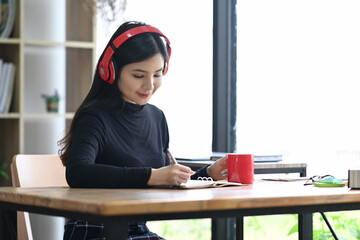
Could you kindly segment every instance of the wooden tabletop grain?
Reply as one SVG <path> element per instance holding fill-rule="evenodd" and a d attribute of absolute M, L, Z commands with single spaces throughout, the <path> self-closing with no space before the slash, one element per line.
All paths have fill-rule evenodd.
<path fill-rule="evenodd" d="M 222 210 L 276 207 L 301 206 L 323 204 L 354 203 L 360 203 L 360 190 L 351 190 L 347 187 L 325 188 L 320 188 L 312 186 L 303 186 L 304 181 L 288 182 L 262 181 L 258 180 L 252 185 L 246 185 L 238 187 L 211 188 L 186 190 L 168 189 L 74 189 L 63 187 L 21 188 L 4 187 L 0 188 L 0 201 L 40 207 L 98 215 L 103 216 L 112 216 L 175 213 L 197 211 Z"/>

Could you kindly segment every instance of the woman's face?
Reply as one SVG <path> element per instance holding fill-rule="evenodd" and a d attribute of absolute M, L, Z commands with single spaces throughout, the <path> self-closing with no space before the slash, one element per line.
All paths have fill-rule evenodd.
<path fill-rule="evenodd" d="M 126 102 L 135 103 L 141 105 L 145 105 L 149 101 L 151 97 L 162 84 L 162 75 L 164 64 L 164 57 L 159 53 L 152 57 L 143 61 L 126 65 L 122 69 L 118 82 L 118 86 L 123 95 L 123 97 Z"/>

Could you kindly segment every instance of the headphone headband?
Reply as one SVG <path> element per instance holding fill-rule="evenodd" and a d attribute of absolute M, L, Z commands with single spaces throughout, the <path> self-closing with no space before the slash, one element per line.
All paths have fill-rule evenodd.
<path fill-rule="evenodd" d="M 159 34 L 164 37 L 167 43 L 168 47 L 168 60 L 164 71 L 164 75 L 167 73 L 169 61 L 171 54 L 171 48 L 169 39 L 159 30 L 157 28 L 150 26 L 139 26 L 134 28 L 130 29 L 119 35 L 116 39 L 112 41 L 112 44 L 109 44 L 103 56 L 103 57 L 99 63 L 98 70 L 101 78 L 110 84 L 114 83 L 115 77 L 115 68 L 113 63 L 111 59 L 116 49 L 120 47 L 127 40 L 132 37 L 142 33 L 150 32 Z M 114 48 L 110 45 L 114 45 L 115 49 Z"/>

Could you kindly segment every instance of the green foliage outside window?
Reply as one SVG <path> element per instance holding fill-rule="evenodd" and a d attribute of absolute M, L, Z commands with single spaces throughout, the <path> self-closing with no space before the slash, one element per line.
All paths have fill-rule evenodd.
<path fill-rule="evenodd" d="M 294 240 L 298 240 L 298 216 L 295 214 L 291 214 L 287 215 L 276 215 L 249 217 L 245 217 L 244 222 L 244 239 L 259 240 L 265 239 L 270 240 L 275 239 Z M 193 220 L 152 221 L 148 223 L 150 230 L 169 240 L 211 240 L 211 219 L 195 219 Z M 353 240 L 360 239 L 360 211 L 349 211 L 345 212 L 329 212 L 325 213 L 340 240 Z M 320 240 L 330 240 L 334 239 L 330 231 L 322 217 L 318 212 L 313 215 L 313 239 Z"/>

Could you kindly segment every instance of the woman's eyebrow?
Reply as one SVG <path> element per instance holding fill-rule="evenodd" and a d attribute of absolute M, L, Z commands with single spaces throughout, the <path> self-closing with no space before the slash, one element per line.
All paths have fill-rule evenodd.
<path fill-rule="evenodd" d="M 147 73 L 149 72 L 142 69 L 133 69 L 133 71 Z M 161 68 L 155 71 L 155 72 L 159 72 L 163 70 L 163 67 L 161 67 Z"/>

